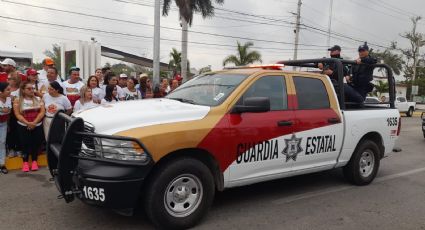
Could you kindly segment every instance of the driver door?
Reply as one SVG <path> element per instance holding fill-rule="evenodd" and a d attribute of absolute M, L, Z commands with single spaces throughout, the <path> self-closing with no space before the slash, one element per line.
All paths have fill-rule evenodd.
<path fill-rule="evenodd" d="M 253 183 L 264 180 L 264 177 L 275 176 L 291 171 L 292 162 L 282 153 L 285 145 L 284 136 L 290 136 L 293 131 L 292 127 L 294 116 L 293 111 L 288 109 L 288 90 L 285 77 L 281 76 L 263 76 L 255 81 L 243 94 L 240 98 L 237 104 L 243 104 L 244 99 L 250 97 L 268 97 L 270 100 L 271 110 L 267 112 L 258 112 L 232 113 L 228 115 L 230 134 L 232 140 L 231 155 L 234 160 L 229 168 L 230 170 L 229 180 L 230 184 L 239 185 Z"/>

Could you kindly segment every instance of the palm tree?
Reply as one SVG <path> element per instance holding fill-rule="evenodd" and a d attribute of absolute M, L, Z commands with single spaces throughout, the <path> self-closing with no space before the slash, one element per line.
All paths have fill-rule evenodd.
<path fill-rule="evenodd" d="M 382 52 L 378 51 L 376 51 L 372 52 L 371 55 L 376 57 L 384 63 L 390 66 L 390 67 L 395 75 L 400 75 L 400 74 L 403 69 L 404 61 L 402 56 L 392 52 L 388 49 L 387 49 Z M 381 68 L 380 71 L 382 70 Z"/>
<path fill-rule="evenodd" d="M 188 26 L 192 25 L 193 17 L 193 13 L 200 13 L 203 18 L 210 17 L 214 16 L 214 7 L 211 0 L 174 0 L 179 9 L 179 13 L 181 22 L 182 30 L 182 49 L 181 66 L 186 67 L 187 65 L 187 50 Z M 166 16 L 168 15 L 171 5 L 172 0 L 163 0 L 163 15 Z M 187 68 L 182 68 L 181 74 L 183 78 L 183 82 L 187 80 Z M 225 0 L 212 0 L 218 4 L 223 4 Z"/>
<path fill-rule="evenodd" d="M 177 73 L 181 73 L 181 58 L 182 54 L 176 48 L 172 48 L 172 50 L 170 53 L 170 58 L 171 58 L 169 62 L 168 68 L 173 71 L 173 76 L 177 74 Z M 187 69 L 189 69 L 190 65 L 189 59 L 187 62 Z"/>
<path fill-rule="evenodd" d="M 389 91 L 389 86 L 388 82 L 381 81 L 379 80 L 375 86 L 376 95 L 377 94 L 379 94 L 379 96 L 383 93 L 388 93 Z"/>
<path fill-rule="evenodd" d="M 176 48 L 172 48 L 172 52 L 171 50 L 170 55 L 171 58 L 169 62 L 169 66 L 168 66 L 173 72 L 173 77 L 176 73 L 181 72 L 181 52 L 177 51 L 177 49 Z"/>
<path fill-rule="evenodd" d="M 237 66 L 241 66 L 251 64 L 255 62 L 262 62 L 261 58 L 261 54 L 257 51 L 249 51 L 249 48 L 254 45 L 252 42 L 247 42 L 243 45 L 241 45 L 238 40 L 237 45 L 237 50 L 238 54 L 236 55 L 230 55 L 223 60 L 223 66 L 226 66 L 226 64 L 232 63 L 236 65 Z"/>

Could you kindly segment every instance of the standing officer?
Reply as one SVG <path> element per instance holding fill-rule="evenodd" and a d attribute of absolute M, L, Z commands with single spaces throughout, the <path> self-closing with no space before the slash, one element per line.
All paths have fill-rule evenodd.
<path fill-rule="evenodd" d="M 353 88 L 361 97 L 361 102 L 364 102 L 367 94 L 373 90 L 374 86 L 371 82 L 373 79 L 373 73 L 374 69 L 373 65 L 377 63 L 377 59 L 369 55 L 369 48 L 366 42 L 362 45 L 358 47 L 359 57 L 355 60 L 357 64 L 352 66 L 352 78 L 350 84 Z M 355 102 L 360 101 L 358 97 Z"/>

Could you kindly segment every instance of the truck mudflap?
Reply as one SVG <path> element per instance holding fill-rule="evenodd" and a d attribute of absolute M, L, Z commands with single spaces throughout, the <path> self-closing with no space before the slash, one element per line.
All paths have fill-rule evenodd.
<path fill-rule="evenodd" d="M 47 150 L 48 164 L 50 172 L 60 193 L 59 197 L 63 199 L 68 203 L 73 201 L 76 197 L 88 204 L 117 209 L 134 208 L 142 187 L 143 181 L 153 167 L 153 162 L 151 156 L 145 147 L 139 140 L 127 137 L 97 134 L 94 131 L 94 127 L 87 123 L 82 118 L 78 118 L 71 117 L 62 112 L 58 112 L 53 118 L 47 140 Z"/>

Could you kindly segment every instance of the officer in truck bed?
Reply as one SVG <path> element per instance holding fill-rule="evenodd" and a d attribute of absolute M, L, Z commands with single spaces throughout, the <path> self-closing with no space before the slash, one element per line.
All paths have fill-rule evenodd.
<path fill-rule="evenodd" d="M 363 103 L 365 99 L 367 94 L 373 90 L 374 86 L 371 82 L 373 79 L 373 71 L 375 67 L 371 66 L 377 63 L 377 59 L 369 55 L 369 48 L 366 42 L 362 45 L 358 49 L 359 54 L 359 58 L 355 60 L 357 64 L 352 66 L 351 69 L 352 76 L 347 83 L 356 91 L 352 92 L 349 88 L 346 93 L 347 99 L 352 102 Z"/>
<path fill-rule="evenodd" d="M 318 68 L 322 70 L 322 73 L 328 75 L 335 87 L 337 85 L 338 79 L 338 75 L 336 69 L 337 68 L 335 63 L 329 64 L 318 63 Z M 338 45 L 335 45 L 327 50 L 330 51 L 330 57 L 333 58 L 342 59 L 341 54 L 341 47 Z M 347 76 L 349 76 L 349 70 L 348 66 L 344 65 L 343 67 L 343 71 L 344 77 Z"/>

